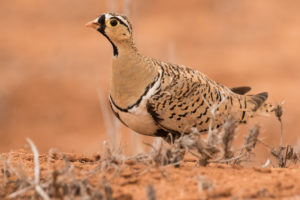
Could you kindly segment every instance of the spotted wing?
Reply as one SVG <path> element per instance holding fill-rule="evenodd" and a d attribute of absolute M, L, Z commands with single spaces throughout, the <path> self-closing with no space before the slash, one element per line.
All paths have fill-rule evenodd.
<path fill-rule="evenodd" d="M 147 105 L 147 110 L 159 126 L 163 129 L 169 132 L 177 135 L 190 133 L 194 131 L 199 132 L 206 132 L 210 127 L 215 128 L 220 126 L 225 121 L 221 121 L 228 112 L 218 112 L 216 111 L 230 109 L 224 102 L 229 100 L 224 98 L 226 91 L 230 91 L 232 93 L 229 89 L 209 80 L 204 76 L 197 77 L 198 74 L 193 74 L 193 72 L 186 72 L 185 70 L 181 69 L 180 75 L 176 76 L 174 74 L 165 72 L 165 76 L 162 82 L 162 89 L 148 100 Z M 214 114 L 211 112 L 216 109 Z"/>

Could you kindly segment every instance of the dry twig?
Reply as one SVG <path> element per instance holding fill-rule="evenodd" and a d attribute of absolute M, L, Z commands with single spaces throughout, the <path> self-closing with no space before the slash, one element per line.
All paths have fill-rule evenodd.
<path fill-rule="evenodd" d="M 152 184 L 150 183 L 149 183 L 146 189 L 147 196 L 147 200 L 156 200 L 156 195 L 155 190 Z"/>
<path fill-rule="evenodd" d="M 45 192 L 40 185 L 39 180 L 40 182 L 40 175 L 39 158 L 39 154 L 37 149 L 35 145 L 32 141 L 32 140 L 28 138 L 26 139 L 30 146 L 33 153 L 34 159 L 34 182 L 28 187 L 15 192 L 9 195 L 9 198 L 14 198 L 19 195 L 31 189 L 31 188 L 35 188 L 36 192 L 45 200 L 49 200 L 50 199 L 48 195 Z"/>

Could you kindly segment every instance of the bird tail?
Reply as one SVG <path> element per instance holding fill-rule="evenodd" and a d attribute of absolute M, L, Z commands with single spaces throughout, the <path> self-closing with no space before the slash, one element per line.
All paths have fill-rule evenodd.
<path fill-rule="evenodd" d="M 253 107 L 252 110 L 254 112 L 257 114 L 262 115 L 269 115 L 269 113 L 273 112 L 278 107 L 272 104 L 268 103 L 265 102 L 268 97 L 268 93 L 267 92 L 263 92 L 255 95 L 249 95 L 248 97 L 250 98 L 249 101 L 252 102 Z"/>
<path fill-rule="evenodd" d="M 268 93 L 267 92 L 263 92 L 255 95 L 237 95 L 236 98 L 232 98 L 234 99 L 233 103 L 236 113 L 233 115 L 239 123 L 246 123 L 248 119 L 258 115 L 269 116 L 273 111 L 279 120 L 282 113 L 281 106 L 275 105 L 269 103 L 265 103 L 268 97 Z"/>
<path fill-rule="evenodd" d="M 268 94 L 267 92 L 263 92 L 255 95 L 248 95 L 249 99 L 249 100 L 252 104 L 253 108 L 252 106 L 252 110 L 256 112 L 263 104 L 266 100 L 268 98 Z"/>

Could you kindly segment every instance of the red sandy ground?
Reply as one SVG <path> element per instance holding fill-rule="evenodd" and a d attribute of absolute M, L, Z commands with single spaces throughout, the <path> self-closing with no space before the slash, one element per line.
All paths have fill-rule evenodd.
<path fill-rule="evenodd" d="M 300 168 L 297 166 L 286 168 L 257 168 L 259 167 L 245 168 L 234 165 L 211 164 L 206 167 L 197 166 L 194 159 L 186 159 L 179 167 L 169 166 L 156 167 L 139 163 L 133 160 L 128 160 L 123 164 L 117 164 L 116 167 L 111 167 L 104 173 L 98 171 L 88 179 L 94 188 L 100 188 L 104 179 L 109 183 L 113 191 L 113 195 L 114 199 L 147 199 L 147 187 L 151 184 L 154 189 L 156 198 L 159 199 L 295 199 L 299 198 L 300 192 Z M 100 166 L 101 162 L 97 161 L 96 157 L 91 157 L 75 154 L 66 154 L 71 164 L 74 168 L 75 179 L 83 179 L 96 168 Z M 11 160 L 12 166 L 17 166 L 21 163 L 26 172 L 29 176 L 33 176 L 33 155 L 24 151 L 11 152 Z M 39 157 L 41 172 L 41 184 L 51 180 L 51 178 L 47 178 L 46 174 L 52 171 L 55 165 L 57 170 L 63 165 L 64 161 L 59 156 L 53 157 L 48 166 L 48 155 L 42 155 Z M 6 199 L 8 195 L 14 192 L 14 185 L 9 183 L 0 190 L 0 199 Z M 3 177 L 0 175 L 0 186 L 3 185 Z M 7 158 L 9 154 L 2 154 L 2 158 Z M 24 198 L 25 193 L 19 196 Z M 13 180 L 14 176 L 8 179 Z"/>
<path fill-rule="evenodd" d="M 108 140 L 104 124 L 105 118 L 99 105 L 98 90 L 106 99 L 108 91 L 112 50 L 109 42 L 95 31 L 85 28 L 84 24 L 101 13 L 109 11 L 122 11 L 122 1 L 79 0 L 67 1 L 55 0 L 49 1 L 29 0 L 0 1 L 0 152 L 7 152 L 24 147 L 26 136 L 33 140 L 41 153 L 45 153 L 51 148 L 56 148 L 63 152 L 81 153 L 89 155 L 100 150 L 104 140 Z M 269 102 L 279 103 L 284 100 L 284 144 L 292 144 L 299 151 L 298 141 L 300 129 L 300 66 L 300 0 L 280 1 L 242 1 L 238 0 L 222 1 L 214 0 L 164 1 L 154 0 L 150 1 L 132 0 L 129 9 L 137 47 L 146 55 L 167 61 L 168 60 L 198 69 L 217 81 L 231 87 L 235 86 L 250 85 L 253 93 L 269 91 Z M 164 167 L 163 171 L 168 175 L 162 176 L 161 170 L 137 164 L 126 165 L 122 175 L 111 182 L 115 196 L 128 193 L 137 199 L 145 198 L 145 187 L 152 181 L 159 199 L 194 198 L 201 196 L 197 188 L 197 175 L 201 174 L 214 182 L 215 190 L 208 192 L 203 192 L 203 196 L 224 196 L 250 198 L 265 196 L 271 198 L 295 197 L 300 185 L 298 168 L 260 170 L 227 166 L 194 167 L 194 162 L 185 162 L 180 168 Z M 152 140 L 130 132 L 124 126 L 114 139 L 121 142 L 126 154 L 133 155 L 144 148 L 142 141 Z M 251 123 L 259 122 L 262 128 L 260 137 L 271 146 L 278 145 L 279 131 L 279 124 L 274 117 L 253 119 Z M 13 160 L 24 164 L 26 170 L 33 170 L 31 155 L 15 151 Z M 257 146 L 255 160 L 259 167 L 271 154 L 261 146 Z M 84 163 L 74 161 L 77 170 L 89 169 L 98 164 L 92 162 Z M 240 131 L 246 134 L 248 126 L 242 126 Z M 46 157 L 42 155 L 41 160 L 42 166 Z"/>

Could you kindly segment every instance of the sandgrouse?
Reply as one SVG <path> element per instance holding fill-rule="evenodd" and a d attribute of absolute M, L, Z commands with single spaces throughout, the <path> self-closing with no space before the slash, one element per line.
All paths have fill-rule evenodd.
<path fill-rule="evenodd" d="M 109 99 L 113 112 L 118 119 L 125 125 L 138 133 L 151 136 L 160 136 L 167 140 L 170 133 L 174 139 L 184 134 L 188 134 L 194 132 L 206 132 L 210 129 L 215 129 L 222 126 L 229 116 L 239 123 L 245 123 L 248 118 L 253 116 L 258 113 L 265 113 L 273 111 L 275 107 L 270 104 L 264 103 L 267 98 L 268 94 L 265 92 L 254 95 L 245 95 L 250 89 L 250 87 L 243 87 L 229 88 L 212 80 L 205 75 L 198 71 L 181 65 L 167 63 L 148 57 L 142 55 L 134 45 L 132 34 L 132 27 L 127 17 L 121 15 L 110 13 L 106 13 L 85 25 L 95 29 L 106 37 L 111 44 L 113 49 L 112 75 Z"/>

